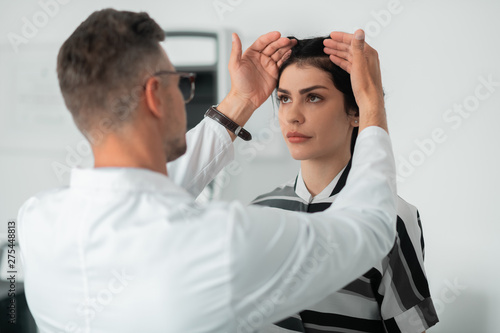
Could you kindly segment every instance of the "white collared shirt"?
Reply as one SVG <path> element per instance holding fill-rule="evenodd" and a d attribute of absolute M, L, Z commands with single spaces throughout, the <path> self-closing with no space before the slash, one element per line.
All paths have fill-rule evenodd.
<path fill-rule="evenodd" d="M 301 170 L 300 168 L 296 183 L 296 187 L 295 191 L 298 196 L 302 199 L 308 203 L 314 203 L 330 197 L 332 192 L 337 184 L 339 180 L 347 165 L 334 177 L 334 178 L 320 193 L 315 196 L 312 195 L 307 188 L 303 179 Z"/>
<path fill-rule="evenodd" d="M 213 177 L 232 159 L 233 147 L 227 130 L 206 118 L 188 134 L 188 153 L 168 166 L 169 177 L 147 169 L 110 167 L 72 170 L 70 185 L 39 193 L 25 202 L 18 214 L 18 233 L 25 276 L 25 289 L 29 307 L 41 332 L 250 332 L 281 319 L 313 304 L 363 273 L 384 256 L 392 247 L 395 234 L 396 202 L 395 167 L 389 135 L 379 127 L 369 127 L 359 134 L 350 174 L 346 186 L 330 209 L 318 214 L 306 214 L 253 206 L 247 207 L 238 202 L 197 204 L 194 198 Z"/>

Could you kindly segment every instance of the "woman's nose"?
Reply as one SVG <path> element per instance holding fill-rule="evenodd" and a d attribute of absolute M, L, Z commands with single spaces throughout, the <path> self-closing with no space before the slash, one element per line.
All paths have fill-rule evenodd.
<path fill-rule="evenodd" d="M 287 122 L 292 123 L 303 123 L 304 121 L 304 117 L 299 106 L 297 105 L 292 104 L 288 109 L 288 111 L 286 114 L 286 118 Z"/>

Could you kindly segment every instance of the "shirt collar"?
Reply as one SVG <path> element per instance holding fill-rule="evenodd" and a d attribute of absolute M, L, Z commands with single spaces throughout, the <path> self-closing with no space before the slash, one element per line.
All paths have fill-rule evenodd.
<path fill-rule="evenodd" d="M 347 166 L 350 164 L 348 163 L 334 178 L 321 192 L 314 197 L 312 196 L 307 188 L 303 179 L 301 169 L 298 174 L 295 187 L 295 191 L 298 196 L 308 203 L 312 203 L 319 200 L 322 200 L 331 196 L 333 191 Z"/>
<path fill-rule="evenodd" d="M 70 188 L 89 189 L 115 190 L 122 191 L 131 191 L 136 192 L 140 191 L 169 192 L 187 192 L 183 189 L 175 184 L 164 174 L 144 168 L 126 167 L 110 167 L 88 168 L 75 167 L 71 169 L 70 184 Z"/>

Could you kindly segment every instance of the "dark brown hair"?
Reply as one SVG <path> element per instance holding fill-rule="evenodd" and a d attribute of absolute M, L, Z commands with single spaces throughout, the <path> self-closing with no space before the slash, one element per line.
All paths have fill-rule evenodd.
<path fill-rule="evenodd" d="M 79 26 L 64 43 L 60 49 L 57 60 L 57 72 L 61 91 L 67 107 L 71 113 L 77 126 L 84 134 L 92 128 L 98 122 L 104 119 L 113 126 L 118 126 L 125 121 L 131 119 L 138 102 L 138 98 L 135 89 L 143 86 L 141 80 L 144 75 L 151 72 L 158 63 L 162 53 L 159 42 L 165 40 L 165 34 L 159 25 L 144 12 L 138 13 L 105 9 L 93 13 L 83 22 Z"/>

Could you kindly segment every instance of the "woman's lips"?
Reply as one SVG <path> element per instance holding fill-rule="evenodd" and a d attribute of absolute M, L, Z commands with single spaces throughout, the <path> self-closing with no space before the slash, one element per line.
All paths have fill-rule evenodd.
<path fill-rule="evenodd" d="M 312 137 L 310 137 L 298 132 L 288 132 L 287 134 L 287 138 L 290 143 L 301 143 L 306 141 L 310 139 Z"/>

